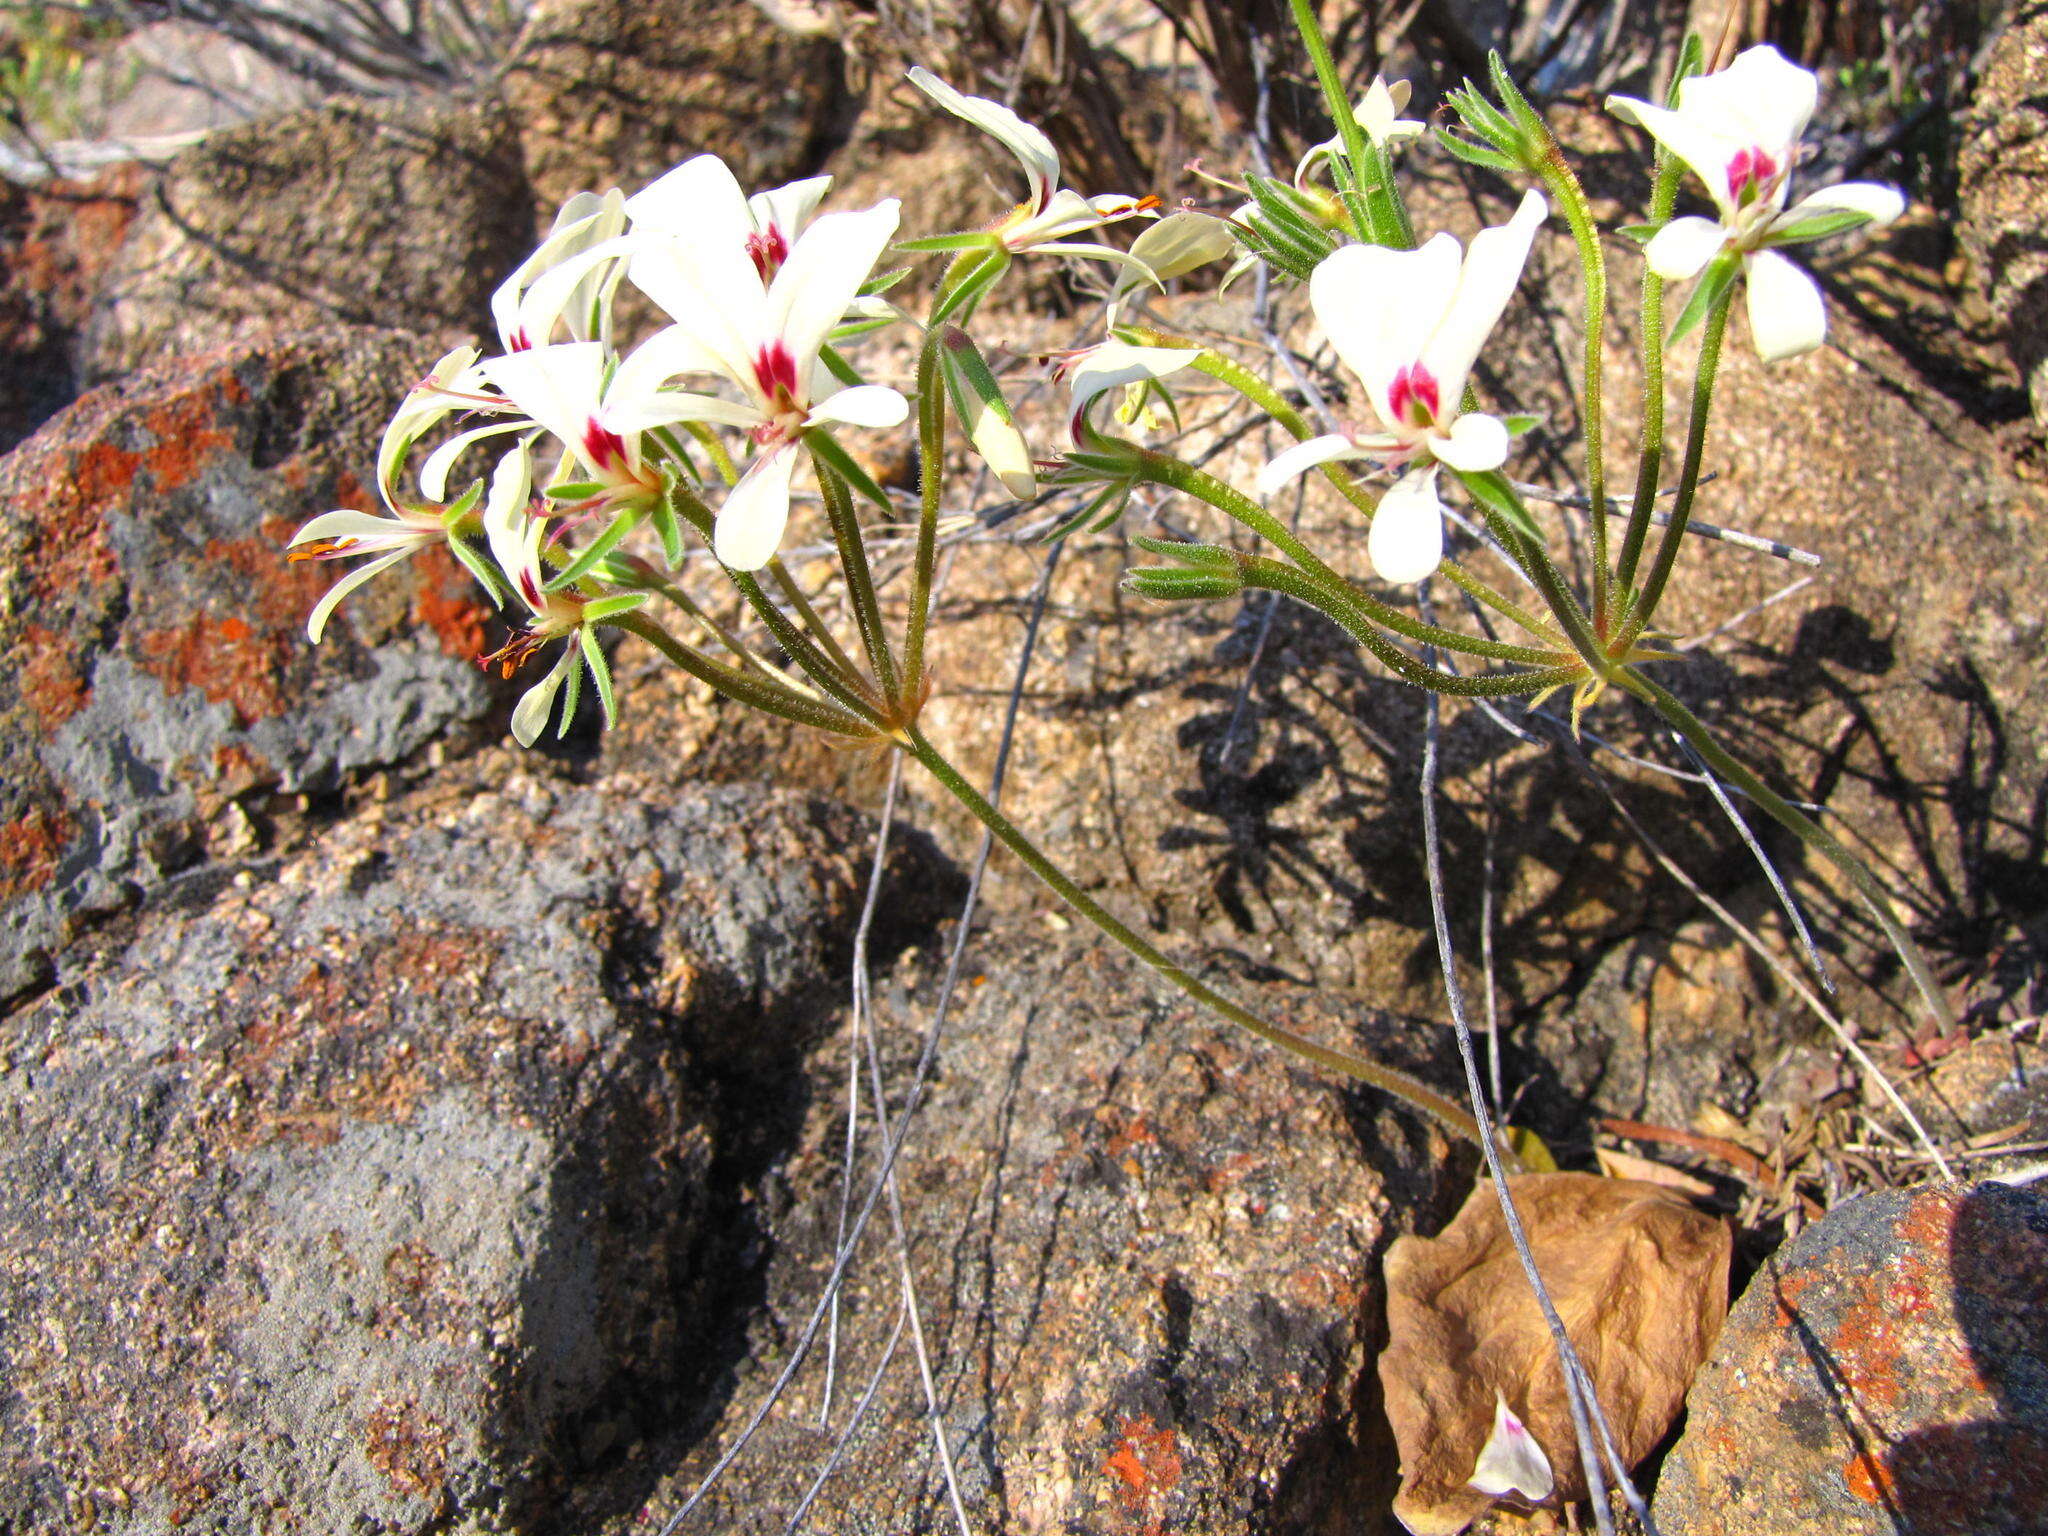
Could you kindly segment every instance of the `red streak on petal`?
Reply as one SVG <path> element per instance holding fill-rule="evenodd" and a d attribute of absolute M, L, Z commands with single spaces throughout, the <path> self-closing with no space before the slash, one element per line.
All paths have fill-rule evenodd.
<path fill-rule="evenodd" d="M 1389 391 L 1389 410 L 1394 419 L 1389 425 L 1429 426 L 1437 421 L 1440 409 L 1440 388 L 1438 382 L 1422 363 L 1417 362 L 1405 366 L 1397 371 Z"/>
<path fill-rule="evenodd" d="M 593 417 L 586 422 L 583 434 L 582 446 L 592 465 L 603 472 L 623 468 L 626 462 L 626 448 L 623 438 Z"/>
<path fill-rule="evenodd" d="M 1737 152 L 1728 165 L 1727 180 L 1730 199 L 1739 204 L 1768 184 L 1780 174 L 1780 168 L 1772 155 L 1760 148 L 1750 147 Z"/>
<path fill-rule="evenodd" d="M 757 383 L 763 395 L 772 402 L 778 414 L 795 409 L 799 393 L 796 363 L 786 344 L 779 337 L 760 349 L 754 363 Z"/>
<path fill-rule="evenodd" d="M 788 257 L 789 251 L 788 241 L 779 227 L 771 225 L 767 231 L 749 235 L 746 242 L 747 250 L 763 282 L 770 280 Z"/>

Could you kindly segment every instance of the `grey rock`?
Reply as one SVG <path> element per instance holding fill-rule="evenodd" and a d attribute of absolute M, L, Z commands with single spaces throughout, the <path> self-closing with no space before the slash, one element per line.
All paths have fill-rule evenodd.
<path fill-rule="evenodd" d="M 2007 347 L 2030 388 L 2036 417 L 2048 424 L 2048 5 L 2031 0 L 2017 7 L 1988 54 L 1967 115 L 1959 158 L 1959 235 L 1978 269 Z"/>
<path fill-rule="evenodd" d="M 842 807 L 754 788 L 665 793 L 646 783 L 551 786 L 506 755 L 492 754 L 237 881 L 167 891 L 79 962 L 73 980 L 8 1021 L 0 1082 L 0 1525 L 38 1531 L 88 1513 L 115 1531 L 241 1532 L 285 1516 L 324 1531 L 566 1527 L 579 1498 L 616 1510 L 646 1484 L 646 1437 L 692 1421 L 730 1356 L 731 1314 L 760 1282 L 755 1186 L 802 1111 L 801 1059 L 821 1031 L 861 890 L 862 823 Z M 894 868 L 881 951 L 914 933 L 953 885 L 944 868 L 906 847 Z"/>

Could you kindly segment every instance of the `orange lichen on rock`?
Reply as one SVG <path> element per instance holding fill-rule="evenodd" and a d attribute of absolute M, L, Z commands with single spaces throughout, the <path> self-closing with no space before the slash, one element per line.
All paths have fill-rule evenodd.
<path fill-rule="evenodd" d="M 1104 1464 L 1104 1470 L 1117 1479 L 1116 1501 L 1127 1519 L 1144 1521 L 1142 1528 L 1149 1536 L 1158 1536 L 1165 1530 L 1164 1503 L 1180 1481 L 1184 1470 L 1176 1432 L 1170 1427 L 1158 1427 L 1148 1414 L 1126 1419 L 1120 1427 L 1118 1446 Z"/>
<path fill-rule="evenodd" d="M 46 886 L 54 874 L 57 862 L 75 827 L 65 813 L 36 806 L 14 819 L 0 823 L 0 899 L 11 899 Z"/>

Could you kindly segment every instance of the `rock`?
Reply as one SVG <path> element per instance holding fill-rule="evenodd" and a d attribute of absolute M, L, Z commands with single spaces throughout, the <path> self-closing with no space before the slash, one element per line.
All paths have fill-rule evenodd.
<path fill-rule="evenodd" d="M 0 995 L 42 980 L 78 921 L 118 906 L 214 849 L 260 842 L 267 795 L 326 791 L 484 720 L 495 692 L 472 664 L 491 622 L 468 577 L 445 555 L 418 562 L 354 596 L 323 647 L 305 640 L 305 615 L 333 578 L 332 566 L 285 564 L 282 547 L 304 518 L 337 505 L 374 507 L 373 447 L 398 393 L 439 354 L 439 344 L 399 333 L 331 331 L 172 362 L 87 394 L 0 463 L 0 641 L 14 661 L 0 680 Z"/>
<path fill-rule="evenodd" d="M 714 0 L 547 0 L 536 5 L 502 85 L 519 133 L 536 200 L 544 216 L 577 190 L 619 186 L 631 192 L 698 152 L 718 152 L 747 188 L 765 188 L 813 173 L 831 144 L 844 134 L 849 110 L 839 46 L 828 38 L 787 33 L 752 6 Z"/>
<path fill-rule="evenodd" d="M 2048 91 L 2048 5 L 2033 0 L 2018 7 L 1991 48 L 1974 91 L 1958 162 L 1961 241 L 1978 269 L 2010 353 L 2030 387 L 2036 418 L 2048 424 Z"/>
<path fill-rule="evenodd" d="M 159 358 L 221 345 L 274 327 L 293 330 L 340 322 L 467 334 L 488 326 L 488 296 L 530 247 L 534 218 L 513 123 L 505 108 L 423 97 L 397 101 L 335 101 L 214 134 L 170 161 L 115 263 L 92 328 L 90 364 L 96 378 L 111 377 Z"/>
<path fill-rule="evenodd" d="M 0 369 L 0 452 L 7 451 L 75 397 L 80 387 L 79 337 L 90 318 L 108 266 L 134 217 L 141 177 L 137 166 L 126 164 L 82 182 L 48 182 L 33 188 L 0 179 Z"/>
<path fill-rule="evenodd" d="M 1391 1237 L 1464 1193 L 1440 1134 L 1376 1095 L 1355 1094 L 1192 1008 L 1107 944 L 1048 931 L 1044 918 L 1019 914 L 976 934 L 970 968 L 900 1169 L 902 1194 L 936 1385 L 975 1529 L 1200 1535 L 1378 1530 L 1393 1491 L 1395 1458 L 1370 1372 L 1383 1331 L 1379 1257 Z M 772 1201 L 774 1260 L 722 1420 L 625 1529 L 654 1532 L 755 1411 L 812 1311 L 835 1244 L 847 1042 L 840 1037 L 811 1058 L 812 1108 Z M 897 1323 L 901 1282 L 884 1208 L 851 1275 L 839 1324 L 839 1384 L 829 1429 L 818 1427 L 824 1365 L 817 1355 L 693 1520 L 692 1529 L 779 1532 L 830 1453 Z M 950 1525 L 907 1337 L 847 1458 L 824 1486 L 808 1528 L 829 1531 L 928 1529 Z M 1233 991 L 1320 1038 L 1352 1041 L 1449 1083 L 1441 1033 L 1418 1030 L 1351 995 L 1274 983 Z M 876 985 L 880 1048 L 897 1103 L 929 1017 L 932 970 L 908 962 Z"/>
<path fill-rule="evenodd" d="M 1768 1261 L 1731 1313 L 1715 1352 L 1689 1395 L 1687 1430 L 1664 1464 L 1653 1511 L 1668 1536 L 2027 1536 L 2048 1528 L 2048 1346 L 2040 1322 L 2048 1312 L 2048 1201 L 2036 1191 L 1987 1185 L 1926 1187 L 1863 1196 L 1839 1207 Z"/>
<path fill-rule="evenodd" d="M 30 1531 L 98 1517 L 117 1530 L 242 1531 L 282 1518 L 364 1532 L 568 1528 L 582 1500 L 628 1508 L 647 1479 L 645 1436 L 690 1421 L 730 1363 L 764 1255 L 757 1183 L 802 1117 L 801 1057 L 823 1031 L 864 882 L 865 827 L 845 808 L 768 790 L 716 789 L 657 799 L 646 784 L 549 785 L 510 753 L 488 753 L 281 860 L 154 902 L 75 970 L 73 981 L 10 1017 L 0 1038 L 0 1446 L 0 1525 Z M 957 890 L 957 878 L 902 844 L 876 946 L 884 957 Z"/>

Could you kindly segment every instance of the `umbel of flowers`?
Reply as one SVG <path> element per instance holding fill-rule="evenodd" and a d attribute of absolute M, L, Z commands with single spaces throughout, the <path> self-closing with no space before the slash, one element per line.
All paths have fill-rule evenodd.
<path fill-rule="evenodd" d="M 1025 197 L 986 227 L 899 240 L 899 202 L 835 209 L 825 177 L 749 193 L 716 155 L 699 156 L 635 193 L 578 193 L 495 298 L 496 347 L 453 351 L 404 395 L 377 454 L 378 509 L 329 511 L 299 530 L 293 557 L 356 561 L 310 616 L 316 642 L 348 592 L 422 548 L 442 545 L 465 564 L 514 631 L 485 664 L 535 674 L 511 715 L 522 745 L 568 727 L 589 687 L 610 722 L 620 708 L 603 632 L 625 631 L 739 704 L 914 757 L 1074 908 L 1190 994 L 1287 1050 L 1382 1087 L 1463 1135 L 1481 1137 L 1480 1121 L 1449 1097 L 1360 1053 L 1308 1040 L 1224 998 L 1074 885 L 950 763 L 918 723 L 930 688 L 932 592 L 948 497 L 942 471 L 955 427 L 1013 497 L 1073 497 L 1066 529 L 1115 520 L 1138 485 L 1168 488 L 1256 536 L 1256 546 L 1134 538 L 1157 561 L 1128 573 L 1130 590 L 1166 602 L 1223 600 L 1260 587 L 1320 609 L 1402 679 L 1446 695 L 1534 698 L 1569 689 L 1575 713 L 1613 689 L 1663 715 L 1722 776 L 1851 876 L 1938 1009 L 1939 995 L 1875 882 L 1850 852 L 1731 756 L 1653 675 L 1668 653 L 1654 628 L 1699 488 L 1720 349 L 1739 279 L 1758 352 L 1776 362 L 1823 343 L 1820 295 L 1783 249 L 1899 214 L 1897 192 L 1859 183 L 1788 196 L 1815 77 L 1762 47 L 1705 76 L 1692 49 L 1663 104 L 1616 97 L 1612 109 L 1654 137 L 1641 302 L 1649 419 L 1617 542 L 1604 515 L 1590 518 L 1592 579 L 1575 586 L 1551 555 L 1556 533 L 1526 505 L 1506 472 L 1531 419 L 1479 394 L 1477 365 L 1540 242 L 1566 231 L 1585 278 L 1585 489 L 1592 507 L 1610 505 L 1601 406 L 1608 276 L 1601 234 L 1566 156 L 1504 70 L 1451 94 L 1458 122 L 1437 143 L 1511 183 L 1513 213 L 1469 240 L 1414 231 L 1394 171 L 1421 136 L 1402 89 L 1377 81 L 1355 106 L 1341 96 L 1318 32 L 1302 24 L 1339 129 L 1284 181 L 1246 175 L 1230 216 L 1065 187 L 1051 141 L 1008 109 L 914 70 L 918 90 L 1000 142 L 1024 170 Z M 1303 289 L 1316 332 L 1341 361 L 1328 418 L 1311 418 L 1243 359 L 1114 315 L 1177 275 L 1226 258 Z M 1054 364 L 1072 394 L 1063 443 L 1028 437 L 971 332 L 975 314 L 1018 260 L 1101 263 L 1111 301 L 1103 339 Z M 1221 383 L 1295 441 L 1243 488 L 1129 435 L 1191 370 Z M 845 439 L 910 431 L 923 466 L 906 592 L 885 606 L 871 564 L 872 524 L 905 517 Z M 1305 474 L 1345 499 L 1365 531 L 1364 550 L 1311 548 L 1265 501 Z M 815 506 L 852 622 L 838 633 L 781 562 L 795 510 Z M 1667 474 L 1663 401 L 1668 341 L 1697 328 L 1700 341 L 1677 471 Z M 861 343 L 881 330 L 916 338 L 913 376 L 870 379 Z M 1431 577 L 1458 587 L 1478 622 L 1447 626 L 1403 600 Z M 662 321 L 640 337 L 619 334 L 617 298 L 632 287 Z M 707 583 L 728 585 L 747 618 L 736 626 L 701 599 Z M 1479 531 L 1454 548 L 1447 537 L 1448 496 Z M 1665 284 L 1694 281 L 1676 320 L 1666 318 Z M 1677 213 L 1684 187 L 1703 193 L 1713 215 Z"/>

